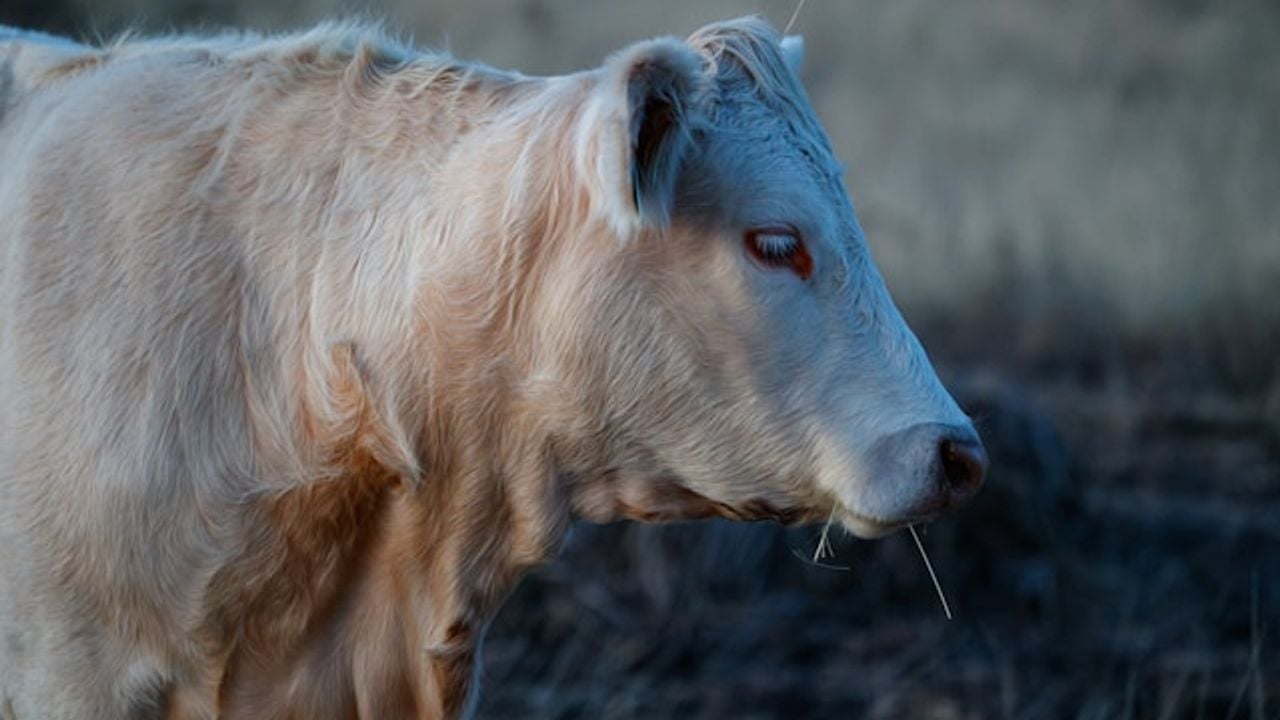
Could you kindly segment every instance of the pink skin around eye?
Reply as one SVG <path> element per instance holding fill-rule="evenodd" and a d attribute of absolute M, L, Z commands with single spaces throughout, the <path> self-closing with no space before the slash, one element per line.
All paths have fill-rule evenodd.
<path fill-rule="evenodd" d="M 813 261 L 804 244 L 795 231 L 784 227 L 768 227 L 749 230 L 745 236 L 746 244 L 751 255 L 765 267 L 788 268 L 803 280 L 808 280 L 813 270 Z M 767 236 L 785 236 L 794 239 L 795 249 L 782 257 L 772 256 L 767 250 L 761 238 Z"/>

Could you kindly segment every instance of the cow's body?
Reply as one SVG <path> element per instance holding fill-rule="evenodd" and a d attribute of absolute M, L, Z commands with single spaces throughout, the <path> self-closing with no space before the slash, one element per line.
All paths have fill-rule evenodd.
<path fill-rule="evenodd" d="M 719 90 L 675 40 L 637 46 L 595 73 L 536 80 L 407 50 L 358 29 L 328 28 L 302 36 L 127 43 L 100 51 L 46 37 L 0 32 L 0 675 L 0 718 L 456 717 L 469 705 L 474 648 L 489 617 L 523 570 L 547 558 L 573 517 L 655 519 L 717 515 L 819 520 L 836 513 L 850 527 L 887 527 L 909 515 L 865 510 L 885 493 L 841 489 L 809 465 L 845 453 L 815 429 L 794 449 L 767 411 L 755 390 L 731 387 L 756 371 L 725 353 L 741 344 L 709 321 L 741 301 L 742 283 L 680 301 L 696 339 L 660 342 L 671 309 L 638 308 L 654 287 L 678 297 L 688 284 L 640 287 L 636 270 L 664 262 L 642 244 L 690 230 L 673 185 L 693 129 L 667 138 L 665 126 Z M 886 436 L 925 422 L 967 424 L 940 389 L 910 336 L 881 331 L 912 388 L 901 418 L 886 421 Z M 746 395 L 685 410 L 681 382 L 714 371 L 706 386 Z M 719 29 L 748 43 L 777 43 L 762 27 L 749 23 Z M 895 322 L 874 277 L 864 309 Z M 860 269 L 857 248 L 837 256 L 846 274 Z M 638 127 L 636 99 L 661 123 Z M 832 459 L 830 473 L 858 472 L 856 462 Z M 779 401 L 794 420 L 804 392 Z M 657 418 L 640 432 L 631 417 Z M 692 446 L 700 426 L 714 433 Z"/>

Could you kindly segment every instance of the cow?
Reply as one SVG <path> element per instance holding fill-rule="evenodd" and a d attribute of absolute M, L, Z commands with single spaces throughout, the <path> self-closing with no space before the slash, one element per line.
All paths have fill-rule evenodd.
<path fill-rule="evenodd" d="M 477 647 L 488 621 L 522 574 L 553 556 L 572 521 L 666 521 L 713 517 L 837 525 L 868 539 L 932 518 L 973 496 L 988 462 L 972 423 L 943 387 L 877 274 L 829 142 L 797 77 L 803 46 L 754 17 L 626 46 L 592 71 L 536 78 L 411 48 L 366 25 L 335 23 L 297 34 L 128 39 L 96 48 L 15 29 L 0 31 L 0 717 L 17 718 L 455 718 L 472 712 Z"/>

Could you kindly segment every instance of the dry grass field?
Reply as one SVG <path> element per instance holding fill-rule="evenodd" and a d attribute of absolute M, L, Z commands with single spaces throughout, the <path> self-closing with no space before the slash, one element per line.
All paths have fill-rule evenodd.
<path fill-rule="evenodd" d="M 485 647 L 482 718 L 1280 718 L 1280 5 L 1264 0 L 961 0 L 809 0 L 794 27 L 808 40 L 805 82 L 843 160 L 857 209 L 891 289 L 989 444 L 994 471 L 972 508 L 921 533 L 956 618 L 948 621 L 910 536 L 898 534 L 872 544 L 840 537 L 830 569 L 809 563 L 819 530 L 708 523 L 666 527 L 577 526 L 560 559 L 525 580 L 493 625 Z M 366 10 L 420 43 L 532 73 L 557 73 L 594 65 L 611 50 L 649 35 L 687 33 L 705 21 L 759 11 L 783 25 L 793 0 L 501 1 L 391 0 L 369 8 L 335 0 L 3 0 L 0 20 L 86 37 L 109 36 L 121 29 L 283 28 Z"/>

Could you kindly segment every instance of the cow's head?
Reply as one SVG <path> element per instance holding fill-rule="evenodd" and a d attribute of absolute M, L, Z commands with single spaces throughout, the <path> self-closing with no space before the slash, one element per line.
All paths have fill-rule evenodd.
<path fill-rule="evenodd" d="M 933 516 L 971 497 L 983 481 L 987 460 L 973 426 L 940 383 L 927 357 L 889 297 L 850 204 L 837 161 L 796 76 L 802 47 L 755 19 L 704 27 L 686 42 L 659 40 L 637 44 L 606 61 L 576 123 L 576 163 L 595 214 L 594 233 L 575 244 L 551 276 L 556 286 L 542 310 L 553 357 L 546 361 L 576 389 L 596 455 L 576 459 L 586 479 L 574 500 L 579 513 L 593 518 L 774 517 L 796 521 L 835 519 L 860 536 L 875 536 Z"/>

